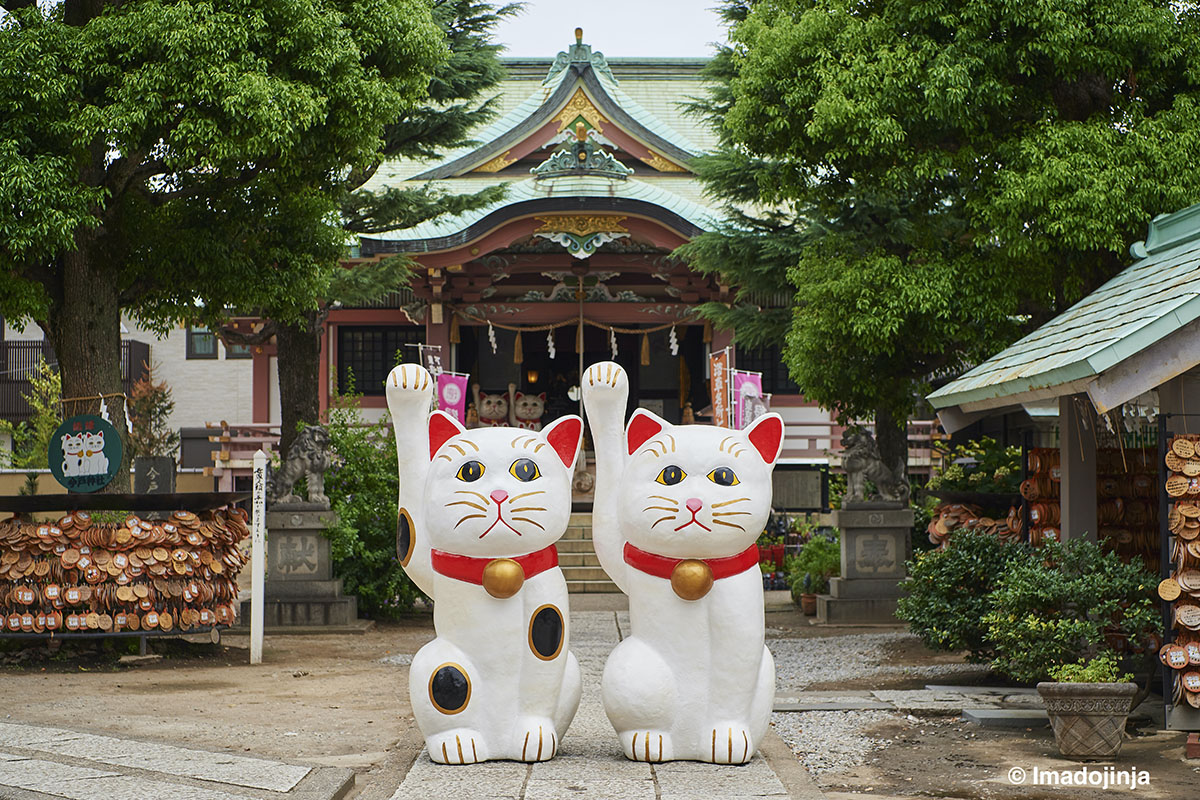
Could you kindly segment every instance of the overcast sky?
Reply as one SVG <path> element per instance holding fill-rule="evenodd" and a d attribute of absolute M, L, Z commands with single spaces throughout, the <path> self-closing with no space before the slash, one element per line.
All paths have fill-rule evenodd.
<path fill-rule="evenodd" d="M 724 32 L 714 11 L 715 0 L 547 0 L 527 0 L 524 13 L 501 24 L 497 31 L 498 40 L 507 46 L 506 56 L 550 58 L 573 42 L 575 27 L 584 28 L 584 42 L 608 56 L 624 57 L 687 56 L 692 57 L 711 56 L 713 42 L 724 39 Z"/>

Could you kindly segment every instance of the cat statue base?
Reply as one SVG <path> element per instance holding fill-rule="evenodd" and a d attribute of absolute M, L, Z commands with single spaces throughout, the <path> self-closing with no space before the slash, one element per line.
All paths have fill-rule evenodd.
<path fill-rule="evenodd" d="M 756 542 L 769 514 L 772 493 L 771 472 L 782 447 L 783 423 L 778 414 L 765 414 L 743 431 L 703 425 L 675 426 L 640 408 L 624 426 L 628 379 L 619 365 L 606 361 L 589 367 L 582 382 L 583 400 L 592 433 L 597 464 L 592 539 L 600 563 L 629 599 L 631 632 L 610 655 L 602 677 L 602 701 L 627 759 L 655 762 L 685 759 L 735 765 L 751 760 L 767 729 L 775 691 L 774 661 L 764 642 L 764 600 Z"/>
<path fill-rule="evenodd" d="M 398 556 L 407 574 L 434 602 L 435 639 L 420 649 L 411 664 L 409 687 L 413 712 L 433 762 L 465 765 L 495 759 L 542 762 L 556 755 L 582 695 L 579 663 L 569 649 L 568 594 L 554 544 L 565 532 L 571 508 L 570 479 L 581 443 L 582 421 L 578 416 L 562 417 L 538 433 L 499 426 L 465 430 L 455 418 L 440 411 L 429 412 L 434 382 L 423 366 L 408 364 L 396 367 L 384 382 L 396 442 L 399 473 Z"/>

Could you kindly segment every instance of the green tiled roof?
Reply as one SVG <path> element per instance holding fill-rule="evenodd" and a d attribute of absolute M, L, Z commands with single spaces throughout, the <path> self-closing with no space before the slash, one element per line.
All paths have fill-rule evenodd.
<path fill-rule="evenodd" d="M 367 238 L 379 240 L 420 240 L 440 238 L 458 233 L 500 208 L 527 201 L 557 197 L 581 197 L 618 198 L 651 203 L 670 211 L 701 229 L 711 229 L 720 216 L 716 211 L 680 196 L 662 187 L 634 179 L 620 180 L 591 175 L 534 180 L 533 178 L 508 184 L 508 194 L 506 198 L 491 205 L 458 215 L 439 217 L 409 228 L 373 235 Z"/>
<path fill-rule="evenodd" d="M 1000 406 L 1003 400 L 1039 392 L 1052 394 L 1057 386 L 1065 393 L 1079 391 L 1078 383 L 1088 381 L 1200 317 L 1200 204 L 1152 220 L 1146 242 L 1134 244 L 1130 252 L 1140 259 L 1071 308 L 1037 330 L 930 395 L 927 400 L 937 409 L 974 404 Z"/>

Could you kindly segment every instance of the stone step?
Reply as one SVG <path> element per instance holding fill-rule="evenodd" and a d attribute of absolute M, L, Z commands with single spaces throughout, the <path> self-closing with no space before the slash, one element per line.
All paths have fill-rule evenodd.
<path fill-rule="evenodd" d="M 565 539 L 585 539 L 590 540 L 591 536 L 591 527 L 568 526 L 565 531 L 562 538 Z"/>
<path fill-rule="evenodd" d="M 586 527 L 590 529 L 592 522 L 592 514 L 589 512 L 585 512 L 581 513 L 573 513 L 569 515 L 568 525 L 573 526 Z"/>
<path fill-rule="evenodd" d="M 568 580 L 567 583 L 569 593 L 618 593 L 621 591 L 610 580 Z"/>
<path fill-rule="evenodd" d="M 610 576 L 599 566 L 563 566 L 562 571 L 569 584 L 573 581 L 608 581 Z"/>
<path fill-rule="evenodd" d="M 598 558 L 593 552 L 565 552 L 559 551 L 559 563 L 564 569 L 574 567 L 597 567 L 601 565 Z"/>
<path fill-rule="evenodd" d="M 594 553 L 594 548 L 591 539 L 561 539 L 555 544 L 561 558 L 563 554 L 570 553 Z"/>

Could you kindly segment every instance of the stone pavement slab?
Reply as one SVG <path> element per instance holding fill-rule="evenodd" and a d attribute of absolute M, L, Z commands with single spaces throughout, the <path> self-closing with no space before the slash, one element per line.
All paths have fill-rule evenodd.
<path fill-rule="evenodd" d="M 170 798 L 174 800 L 285 800 L 338 800 L 353 786 L 353 773 L 346 769 L 300 765 L 268 759 L 194 749 L 53 727 L 0 722 L 0 798 L 68 798 L 72 800 L 141 800 L 148 798 Z"/>
<path fill-rule="evenodd" d="M 629 761 L 619 752 L 616 736 L 604 713 L 599 688 L 605 660 L 614 647 L 630 631 L 627 610 L 571 612 L 571 648 L 580 662 L 584 688 L 579 710 L 563 742 L 559 756 L 547 762 L 532 764 L 501 762 L 452 767 L 434 764 L 423 749 L 392 796 L 392 800 L 482 798 L 486 800 L 560 800 L 564 798 L 603 798 L 607 800 L 702 800 L 756 798 L 819 800 L 824 796 L 772 730 L 768 733 L 773 749 L 764 744 L 762 751 L 747 765 L 736 767 L 689 762 L 650 764 Z M 781 769 L 789 778 L 786 786 L 769 759 L 762 754 L 769 750 L 785 763 Z"/>

